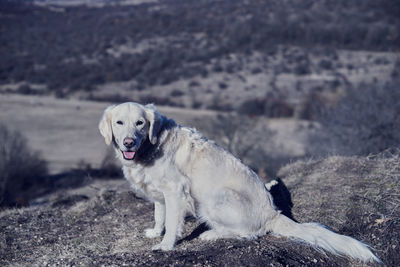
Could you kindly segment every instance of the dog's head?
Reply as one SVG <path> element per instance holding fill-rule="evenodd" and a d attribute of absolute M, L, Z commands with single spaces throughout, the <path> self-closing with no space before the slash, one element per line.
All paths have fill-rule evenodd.
<path fill-rule="evenodd" d="M 113 105 L 106 108 L 100 121 L 99 125 L 99 129 L 104 138 L 107 145 L 113 143 L 116 150 L 118 158 L 121 160 L 122 164 L 129 166 L 132 165 L 136 155 L 139 150 L 146 141 L 150 142 L 154 146 L 158 140 L 157 138 L 162 126 L 163 117 L 152 104 L 146 105 L 142 105 L 135 103 L 129 102 L 118 105 Z"/>

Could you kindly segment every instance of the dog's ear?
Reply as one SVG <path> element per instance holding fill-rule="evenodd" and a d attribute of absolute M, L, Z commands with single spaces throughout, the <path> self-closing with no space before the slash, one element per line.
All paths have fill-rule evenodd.
<path fill-rule="evenodd" d="M 150 123 L 149 132 L 149 139 L 150 141 L 153 145 L 157 143 L 158 139 L 159 138 L 157 138 L 162 126 L 164 118 L 159 112 L 153 104 L 146 104 L 145 107 L 147 118 Z"/>
<path fill-rule="evenodd" d="M 99 123 L 99 128 L 100 132 L 105 139 L 105 143 L 108 145 L 110 144 L 112 140 L 112 136 L 111 119 L 111 111 L 115 106 L 116 105 L 111 105 L 105 109 L 102 117 Z"/>

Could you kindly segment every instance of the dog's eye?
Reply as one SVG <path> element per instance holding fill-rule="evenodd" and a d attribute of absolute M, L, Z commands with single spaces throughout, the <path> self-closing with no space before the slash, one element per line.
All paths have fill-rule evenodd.
<path fill-rule="evenodd" d="M 120 125 L 121 125 L 125 124 L 121 121 L 117 121 L 116 123 Z"/>
<path fill-rule="evenodd" d="M 136 122 L 136 126 L 139 126 L 143 124 L 144 122 L 140 120 Z"/>

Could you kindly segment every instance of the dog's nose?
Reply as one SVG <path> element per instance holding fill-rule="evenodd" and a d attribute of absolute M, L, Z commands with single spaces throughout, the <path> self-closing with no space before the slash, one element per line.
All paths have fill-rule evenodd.
<path fill-rule="evenodd" d="M 132 148 L 135 144 L 135 142 L 133 138 L 127 137 L 123 140 L 123 145 L 128 148 Z"/>

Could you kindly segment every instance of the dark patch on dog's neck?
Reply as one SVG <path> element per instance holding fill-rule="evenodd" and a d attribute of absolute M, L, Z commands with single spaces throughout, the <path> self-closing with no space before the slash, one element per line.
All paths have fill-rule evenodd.
<path fill-rule="evenodd" d="M 136 164 L 144 165 L 146 166 L 153 165 L 156 159 L 160 158 L 163 154 L 162 150 L 158 144 L 153 145 L 150 141 L 148 137 L 147 137 L 136 153 L 134 160 Z"/>
<path fill-rule="evenodd" d="M 135 163 L 146 166 L 150 166 L 154 164 L 156 160 L 160 158 L 164 155 L 163 148 L 163 144 L 160 143 L 160 138 L 157 139 L 157 143 L 153 145 L 150 141 L 148 136 L 138 150 L 134 160 Z M 162 122 L 161 128 L 158 134 L 158 137 L 161 137 L 165 131 L 173 128 L 177 126 L 177 125 L 173 120 L 163 117 Z"/>

